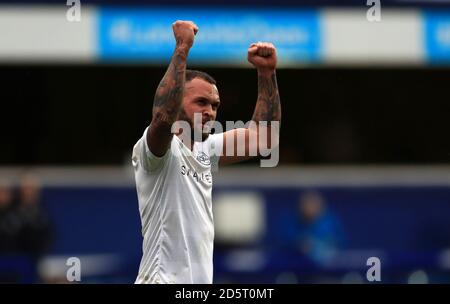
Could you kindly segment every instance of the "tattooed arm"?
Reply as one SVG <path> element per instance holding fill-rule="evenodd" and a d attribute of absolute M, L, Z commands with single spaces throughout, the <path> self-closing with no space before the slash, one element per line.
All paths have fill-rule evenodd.
<path fill-rule="evenodd" d="M 248 50 L 248 61 L 256 67 L 258 74 L 258 97 L 252 119 L 254 125 L 246 128 L 238 128 L 224 133 L 224 150 L 227 151 L 227 146 L 233 146 L 233 156 L 223 156 L 220 160 L 221 164 L 226 164 L 233 163 L 245 160 L 257 155 L 261 155 L 263 149 L 269 150 L 274 148 L 278 145 L 279 139 L 279 126 L 281 119 L 281 107 L 275 71 L 277 62 L 276 48 L 270 43 L 253 43 Z M 242 147 L 243 143 L 239 141 L 239 137 L 245 138 L 245 146 Z M 243 150 L 245 154 L 241 156 Z"/>
<path fill-rule="evenodd" d="M 258 70 L 258 98 L 253 115 L 252 120 L 257 123 L 260 122 L 267 122 L 267 126 L 271 126 L 271 122 L 275 121 L 280 122 L 281 118 L 281 109 L 280 98 L 278 90 L 276 75 L 275 70 L 271 71 L 262 71 Z"/>
<path fill-rule="evenodd" d="M 168 68 L 157 89 L 154 99 L 152 114 L 153 118 L 147 133 L 147 141 L 150 151 L 157 156 L 163 156 L 169 148 L 173 135 L 171 131 L 172 124 L 177 120 L 178 114 L 181 108 L 183 96 L 185 80 L 186 64 L 189 51 L 192 46 L 194 41 L 194 37 L 198 30 L 197 26 L 193 23 L 189 21 L 176 21 L 172 26 L 176 42 L 176 46 Z"/>

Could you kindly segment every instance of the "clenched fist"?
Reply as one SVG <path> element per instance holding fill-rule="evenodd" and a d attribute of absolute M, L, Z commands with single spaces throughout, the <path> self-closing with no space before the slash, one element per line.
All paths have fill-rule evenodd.
<path fill-rule="evenodd" d="M 192 22 L 190 21 L 186 21 L 178 20 L 172 24 L 172 26 L 176 42 L 177 47 L 180 47 L 185 49 L 188 50 L 192 47 L 194 41 L 194 37 L 198 31 L 198 27 Z"/>
<path fill-rule="evenodd" d="M 271 72 L 275 70 L 277 62 L 276 47 L 271 43 L 261 42 L 251 44 L 248 50 L 248 61 L 256 67 L 260 71 L 266 72 Z"/>

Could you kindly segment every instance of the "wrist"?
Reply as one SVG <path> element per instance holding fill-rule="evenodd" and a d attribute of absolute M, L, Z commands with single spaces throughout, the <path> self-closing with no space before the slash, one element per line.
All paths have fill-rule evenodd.
<path fill-rule="evenodd" d="M 257 68 L 257 72 L 259 76 L 267 76 L 271 77 L 274 73 L 275 75 L 275 68 Z"/>
<path fill-rule="evenodd" d="M 190 48 L 191 47 L 185 44 L 177 44 L 175 49 L 175 53 L 178 53 L 176 54 L 187 56 L 189 52 Z"/>

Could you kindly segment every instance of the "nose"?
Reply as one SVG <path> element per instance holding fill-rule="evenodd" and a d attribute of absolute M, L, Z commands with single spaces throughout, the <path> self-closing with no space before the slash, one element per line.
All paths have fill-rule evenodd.
<path fill-rule="evenodd" d="M 213 110 L 211 104 L 209 104 L 204 108 L 203 112 L 203 116 L 209 120 L 211 120 L 212 119 L 214 114 L 213 115 Z"/>

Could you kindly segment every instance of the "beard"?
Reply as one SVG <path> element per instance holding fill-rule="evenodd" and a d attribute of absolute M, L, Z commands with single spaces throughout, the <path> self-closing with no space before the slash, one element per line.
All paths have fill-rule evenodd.
<path fill-rule="evenodd" d="M 210 128 L 206 127 L 205 129 L 202 124 L 195 126 L 193 121 L 187 115 L 184 109 L 182 108 L 179 114 L 178 119 L 179 120 L 188 122 L 191 128 L 191 140 L 194 142 L 202 142 L 206 140 L 209 137 L 210 133 Z"/>

